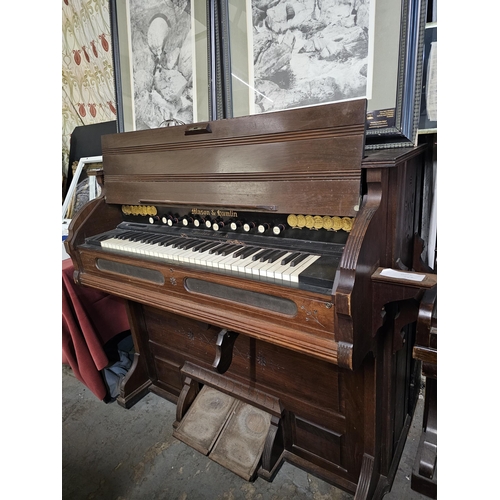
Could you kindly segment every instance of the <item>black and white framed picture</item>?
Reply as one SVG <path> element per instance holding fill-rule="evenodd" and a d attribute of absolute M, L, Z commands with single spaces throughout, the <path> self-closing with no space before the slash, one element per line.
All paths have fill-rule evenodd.
<path fill-rule="evenodd" d="M 230 64 L 230 81 L 226 87 L 230 87 L 233 93 L 233 115 L 254 114 L 369 97 L 371 93 L 375 15 L 375 0 L 228 0 L 227 12 L 222 11 L 228 19 L 230 46 L 226 64 Z"/>
<path fill-rule="evenodd" d="M 422 60 L 426 7 L 424 0 L 222 0 L 217 2 L 207 0 L 110 0 L 116 15 L 115 29 L 117 94 L 123 101 L 124 130 L 135 130 L 175 124 L 220 119 L 363 98 L 367 100 L 367 149 L 414 145 L 417 135 L 422 77 Z"/>
<path fill-rule="evenodd" d="M 115 61 L 115 77 L 117 81 L 117 101 L 121 107 L 122 131 L 140 130 L 210 119 L 208 113 L 208 51 L 206 1 L 188 0 L 111 0 L 112 21 Z"/>

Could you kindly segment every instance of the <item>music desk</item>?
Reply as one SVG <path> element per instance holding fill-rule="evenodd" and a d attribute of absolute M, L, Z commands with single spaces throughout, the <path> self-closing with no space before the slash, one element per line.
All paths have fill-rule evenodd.
<path fill-rule="evenodd" d="M 115 336 L 130 329 L 124 302 L 119 298 L 91 288 L 75 284 L 73 280 L 74 268 L 71 259 L 62 260 L 62 362 L 71 367 L 77 379 L 81 381 L 99 399 L 104 400 L 107 394 L 107 390 L 100 371 L 106 367 L 109 361 L 104 349 L 104 345 Z"/>

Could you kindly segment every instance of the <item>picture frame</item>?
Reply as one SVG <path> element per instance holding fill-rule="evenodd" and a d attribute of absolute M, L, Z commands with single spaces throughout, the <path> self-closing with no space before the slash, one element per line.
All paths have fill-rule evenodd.
<path fill-rule="evenodd" d="M 97 156 L 87 157 L 80 158 L 76 167 L 71 183 L 69 187 L 62 206 L 62 218 L 63 222 L 71 219 L 78 209 L 76 196 L 78 187 L 82 180 L 82 174 L 85 174 L 85 178 L 88 182 L 81 189 L 85 191 L 83 194 L 86 200 L 89 201 L 97 197 L 100 193 L 100 189 L 96 181 L 95 170 L 102 168 L 103 157 L 101 155 Z"/>
<path fill-rule="evenodd" d="M 368 104 L 366 149 L 378 149 L 392 147 L 411 147 L 417 144 L 418 123 L 420 110 L 420 98 L 422 81 L 423 51 L 423 41 L 427 8 L 427 0 L 382 0 L 378 0 L 377 14 L 379 18 L 376 34 L 374 96 Z"/>
<path fill-rule="evenodd" d="M 131 0 L 110 0 L 110 22 L 112 34 L 118 128 L 118 132 L 155 128 L 211 119 L 214 102 L 211 95 L 213 65 L 211 53 L 215 41 L 208 42 L 214 22 L 209 0 L 142 0 L 138 2 Z M 168 51 L 162 49 L 161 43 L 170 47 Z M 134 81 L 134 69 L 140 74 Z M 163 88 L 158 90 L 158 81 Z"/>
<path fill-rule="evenodd" d="M 421 101 L 418 130 L 418 134 L 428 134 L 437 133 L 437 37 L 437 23 L 427 23 L 425 28 L 424 43 L 423 69 L 422 78 Z"/>
<path fill-rule="evenodd" d="M 228 117 L 240 116 L 299 108 L 370 97 L 372 80 L 376 0 L 286 0 L 265 2 L 267 0 L 226 0 L 221 10 L 226 43 L 223 49 L 225 87 L 232 98 L 228 103 Z"/>
<path fill-rule="evenodd" d="M 64 242 L 68 236 L 69 226 L 73 217 L 84 204 L 100 195 L 100 187 L 97 182 L 95 174 L 97 170 L 102 169 L 102 165 L 103 159 L 101 154 L 100 156 L 84 157 L 80 158 L 74 172 L 72 180 L 65 197 L 62 206 L 62 260 L 69 258 L 64 245 Z M 85 183 L 80 179 L 84 173 Z"/>
<path fill-rule="evenodd" d="M 375 33 L 373 61 L 373 79 L 367 105 L 366 149 L 412 146 L 416 144 L 420 109 L 423 60 L 423 42 L 427 7 L 425 0 L 375 0 Z M 230 25 L 230 0 L 217 3 L 204 0 L 191 0 L 192 14 L 195 23 L 202 28 L 193 31 L 193 38 L 196 44 L 193 80 L 199 83 L 193 91 L 193 99 L 195 103 L 206 101 L 201 107 L 202 112 L 193 113 L 193 121 L 202 121 L 232 117 L 235 104 L 235 83 L 231 75 L 231 57 L 232 43 Z M 115 73 L 117 93 L 117 104 L 123 116 L 123 128 L 118 125 L 119 131 L 135 130 L 134 119 L 133 84 L 130 47 L 130 22 L 127 7 L 129 0 L 123 1 L 110 0 L 110 9 L 116 20 L 111 19 L 112 37 L 115 42 Z"/>

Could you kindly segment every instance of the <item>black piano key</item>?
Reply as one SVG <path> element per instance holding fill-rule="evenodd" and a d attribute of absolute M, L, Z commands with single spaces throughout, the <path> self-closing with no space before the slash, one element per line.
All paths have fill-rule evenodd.
<path fill-rule="evenodd" d="M 271 263 L 275 262 L 280 258 L 287 253 L 287 251 L 283 251 L 277 250 L 268 258 L 268 262 Z"/>
<path fill-rule="evenodd" d="M 268 252 L 268 249 L 264 249 L 260 251 L 252 256 L 252 260 L 254 261 L 259 260 L 262 255 L 267 252 Z"/>
<path fill-rule="evenodd" d="M 175 237 L 172 239 L 171 239 L 163 244 L 163 246 L 167 246 L 165 247 L 171 246 L 174 248 L 176 248 L 172 245 L 179 243 L 181 243 L 184 239 L 185 238 Z"/>
<path fill-rule="evenodd" d="M 186 249 L 191 243 L 195 244 L 195 240 L 188 239 L 184 238 L 181 239 L 183 240 L 173 245 L 173 248 L 184 249 Z"/>
<path fill-rule="evenodd" d="M 244 251 L 248 249 L 248 247 L 242 245 L 239 250 L 237 250 L 234 254 L 234 256 L 235 258 L 241 256 L 241 255 Z"/>
<path fill-rule="evenodd" d="M 144 237 L 144 233 L 141 233 L 134 231 L 134 234 L 131 234 L 127 239 L 127 240 L 132 241 L 136 241 L 138 242 L 142 240 L 140 239 Z"/>
<path fill-rule="evenodd" d="M 152 234 L 146 237 L 141 240 L 143 243 L 147 243 L 151 244 L 159 238 L 159 236 L 154 234 Z"/>
<path fill-rule="evenodd" d="M 227 255 L 226 251 L 227 252 L 231 249 L 233 245 L 227 243 L 222 246 L 216 249 L 214 253 L 215 255 L 219 255 L 224 256 L 222 255 Z"/>
<path fill-rule="evenodd" d="M 211 248 L 210 247 L 209 254 L 219 255 L 219 251 L 223 248 L 227 246 L 227 244 L 223 243 L 218 243 L 217 245 Z"/>
<path fill-rule="evenodd" d="M 259 248 L 255 247 L 246 247 L 239 252 L 239 256 L 242 260 L 243 259 L 248 257 L 259 250 Z"/>
<path fill-rule="evenodd" d="M 185 238 L 181 238 L 181 237 L 175 242 L 171 244 L 172 248 L 182 248 L 183 245 L 186 244 L 187 240 Z"/>
<path fill-rule="evenodd" d="M 192 239 L 194 240 L 190 240 L 180 247 L 181 248 L 185 250 L 191 249 L 193 247 L 199 243 L 200 242 L 196 239 Z"/>
<path fill-rule="evenodd" d="M 259 261 L 262 262 L 266 261 L 277 251 L 274 249 L 269 249 L 264 252 L 264 253 L 260 255 Z"/>
<path fill-rule="evenodd" d="M 151 244 L 158 244 L 162 241 L 164 237 L 161 235 L 156 235 L 155 237 L 150 239 L 149 242 Z"/>
<path fill-rule="evenodd" d="M 161 237 L 159 245 L 162 246 L 169 246 L 172 241 L 178 238 L 171 236 L 166 236 L 168 235 Z"/>
<path fill-rule="evenodd" d="M 228 256 L 232 254 L 238 250 L 241 246 L 236 244 L 234 245 L 230 245 L 229 248 L 224 249 L 221 253 L 221 255 L 226 256 Z"/>
<path fill-rule="evenodd" d="M 204 240 L 200 240 L 202 241 L 198 241 L 196 245 L 195 245 L 190 249 L 194 252 L 195 251 L 199 251 L 199 250 L 207 245 L 207 242 Z"/>
<path fill-rule="evenodd" d="M 294 259 L 301 255 L 300 252 L 295 252 L 293 253 L 292 253 L 281 261 L 281 265 L 285 265 L 289 263 Z"/>
<path fill-rule="evenodd" d="M 119 233 L 112 235 L 114 234 L 109 234 L 108 236 L 113 238 L 120 239 L 122 239 L 121 240 L 126 238 L 126 234 L 129 232 L 117 232 Z"/>
<path fill-rule="evenodd" d="M 308 254 L 303 253 L 293 259 L 290 263 L 290 266 L 293 267 L 297 265 L 297 264 L 301 262 L 309 256 Z"/>
<path fill-rule="evenodd" d="M 103 233 L 105 234 L 98 235 L 91 238 L 97 241 L 103 241 L 108 239 L 113 238 L 113 235 L 108 233 Z"/>
<path fill-rule="evenodd" d="M 113 237 L 111 234 L 107 233 L 103 233 L 95 236 L 86 238 L 85 241 L 88 244 L 94 245 L 98 247 L 102 246 L 101 245 L 101 241 L 103 241 Z"/>
<path fill-rule="evenodd" d="M 122 233 L 121 233 L 116 236 L 117 239 L 124 240 L 128 239 L 130 237 L 135 235 L 136 233 L 132 231 L 126 231 Z"/>
<path fill-rule="evenodd" d="M 213 246 L 217 244 L 218 243 L 204 241 L 204 243 L 199 247 L 197 251 L 202 252 L 206 251 L 213 247 Z"/>

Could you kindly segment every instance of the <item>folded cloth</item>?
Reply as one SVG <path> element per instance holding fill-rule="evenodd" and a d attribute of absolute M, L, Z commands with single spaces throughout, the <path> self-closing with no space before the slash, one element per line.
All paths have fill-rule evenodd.
<path fill-rule="evenodd" d="M 116 335 L 130 329 L 126 311 L 125 303 L 122 299 L 107 294 L 98 290 L 76 284 L 73 279 L 73 267 L 71 259 L 67 259 L 62 262 L 62 344 L 63 362 L 71 367 L 77 379 L 87 386 L 99 399 L 104 400 L 107 395 L 107 390 L 101 371 L 110 363 L 103 348 L 104 344 Z"/>
<path fill-rule="evenodd" d="M 118 361 L 103 370 L 104 377 L 108 390 L 109 396 L 113 401 L 119 394 L 119 388 L 121 380 L 125 377 L 132 364 L 133 358 L 133 353 L 129 353 L 122 351 L 118 351 L 119 357 Z"/>

